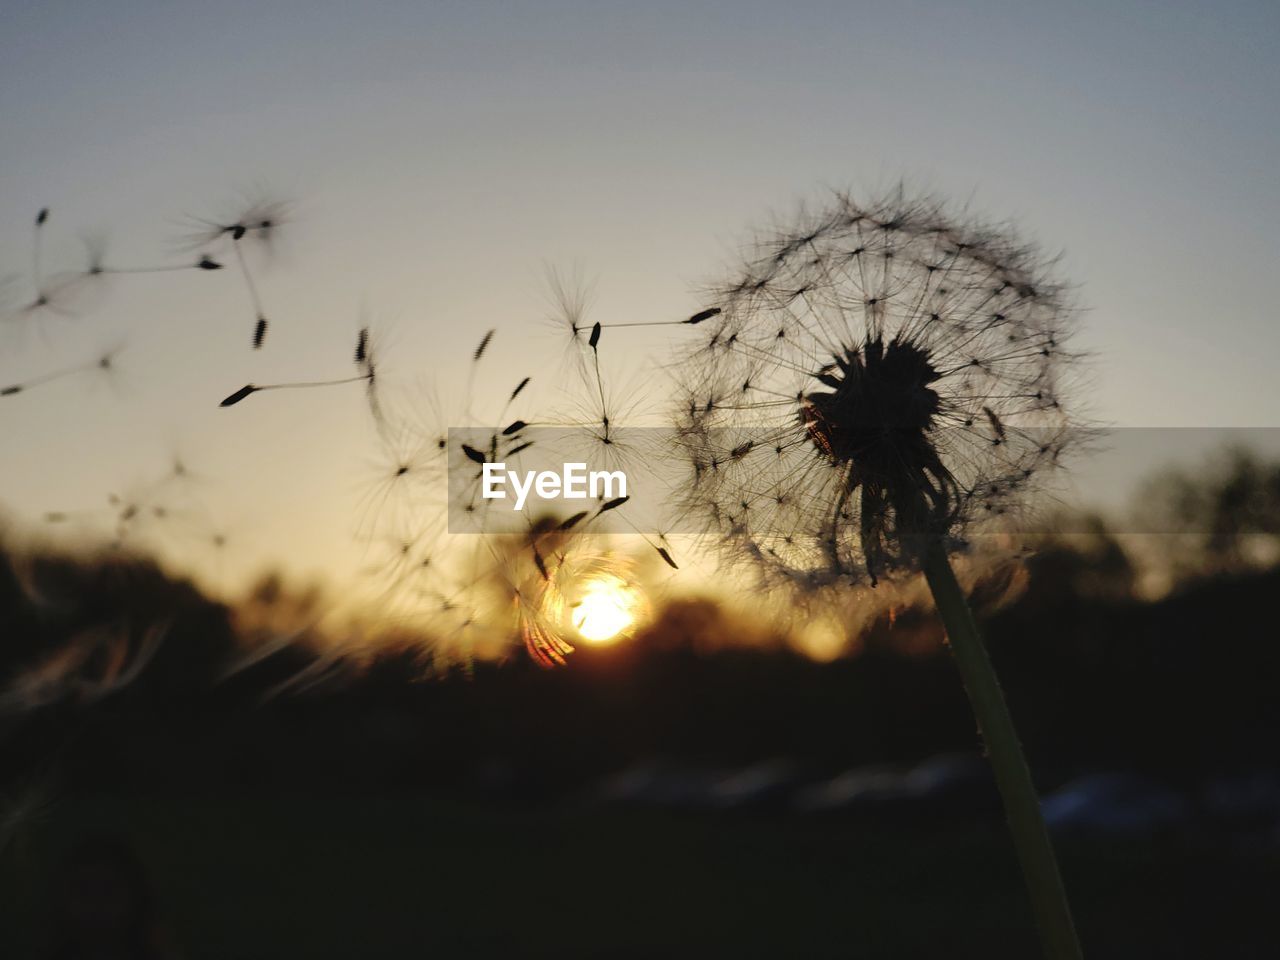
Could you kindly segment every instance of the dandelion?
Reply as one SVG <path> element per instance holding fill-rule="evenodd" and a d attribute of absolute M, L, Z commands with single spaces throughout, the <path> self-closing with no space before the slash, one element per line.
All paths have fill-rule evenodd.
<path fill-rule="evenodd" d="M 513 634 L 536 663 L 549 667 L 562 664 L 575 646 L 569 638 L 574 628 L 568 605 L 555 606 L 563 592 L 557 588 L 577 562 L 585 534 L 600 517 L 621 510 L 627 498 L 615 497 L 569 517 L 520 515 L 498 521 L 491 500 L 481 496 L 484 465 L 516 462 L 536 443 L 534 429 L 559 426 L 561 434 L 604 434 L 606 415 L 590 403 L 583 423 L 544 419 L 527 410 L 534 374 L 521 375 L 502 385 L 480 386 L 478 367 L 490 355 L 497 338 L 496 330 L 485 330 L 470 353 L 464 389 L 453 395 L 456 417 L 438 416 L 432 424 L 416 424 L 413 417 L 423 404 L 400 404 L 388 409 L 388 426 L 381 443 L 386 459 L 362 506 L 365 528 L 378 530 L 377 541 L 385 545 L 378 571 L 388 588 L 381 605 L 404 603 L 431 624 L 438 641 L 469 652 L 479 640 Z M 452 531 L 425 523 L 436 503 L 447 510 Z M 391 519 L 390 530 L 369 522 L 371 513 Z M 458 582 L 449 580 L 450 569 L 472 571 Z M 368 343 L 358 336 L 354 353 L 358 361 Z M 453 436 L 444 428 L 451 423 L 463 431 Z M 512 532 L 509 520 L 514 519 L 520 532 Z M 484 408 L 481 420 L 472 411 Z M 451 536 L 468 530 L 473 536 Z"/>
<path fill-rule="evenodd" d="M 1019 507 L 1081 437 L 1081 424 L 1067 409 L 1065 394 L 1080 358 L 1067 347 L 1077 313 L 1048 261 L 1009 230 L 957 217 L 934 199 L 909 199 L 901 190 L 869 207 L 838 194 L 825 209 L 763 239 L 740 273 L 713 289 L 709 311 L 676 371 L 680 389 L 675 421 L 690 474 L 686 507 L 718 541 L 728 561 L 747 565 L 768 583 L 822 591 L 922 570 L 933 593 L 995 770 L 1049 957 L 1079 957 L 1072 920 L 1029 772 L 992 668 L 948 556 L 974 524 Z"/>
<path fill-rule="evenodd" d="M 281 226 L 289 219 L 289 207 L 286 203 L 259 198 L 245 204 L 234 217 L 219 219 L 191 218 L 193 228 L 186 239 L 186 246 L 193 250 L 204 251 L 221 246 L 229 245 L 246 288 L 254 314 L 253 347 L 258 350 L 263 345 L 269 324 L 257 284 L 244 251 L 244 245 L 250 243 L 270 249 Z M 203 269 L 217 269 L 217 261 L 202 251 L 198 265 Z"/>

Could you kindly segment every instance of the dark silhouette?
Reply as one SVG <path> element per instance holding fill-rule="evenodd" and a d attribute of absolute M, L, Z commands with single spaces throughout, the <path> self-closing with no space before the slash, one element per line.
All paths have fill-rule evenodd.
<path fill-rule="evenodd" d="M 83 841 L 72 851 L 56 877 L 51 894 L 51 948 L 47 955 L 50 960 L 159 960 L 168 955 L 161 946 L 150 886 L 143 866 L 130 846 L 118 839 L 100 837 Z"/>

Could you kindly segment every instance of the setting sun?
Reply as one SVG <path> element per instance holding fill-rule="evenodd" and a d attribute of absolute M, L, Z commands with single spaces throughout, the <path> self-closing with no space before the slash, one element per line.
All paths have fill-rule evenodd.
<path fill-rule="evenodd" d="M 587 585 L 580 599 L 574 606 L 572 612 L 572 624 L 584 640 L 595 643 L 604 643 L 614 640 L 634 623 L 637 597 L 634 591 L 621 580 L 611 577 L 594 580 Z"/>

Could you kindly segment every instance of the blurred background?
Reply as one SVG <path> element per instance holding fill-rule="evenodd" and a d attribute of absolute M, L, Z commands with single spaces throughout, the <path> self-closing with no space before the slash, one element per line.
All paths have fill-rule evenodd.
<path fill-rule="evenodd" d="M 1271 905 L 1280 891 L 1280 671 L 1272 600 L 1280 587 L 1280 391 L 1271 370 L 1280 339 L 1270 288 L 1280 196 L 1268 162 L 1279 146 L 1276 8 L 1269 4 L 837 4 L 537 5 L 7 4 L 0 36 L 0 603 L 0 953 L 74 957 L 114 937 L 168 957 L 628 954 L 1032 957 L 1037 950 L 1014 857 L 965 698 L 925 592 L 912 581 L 855 593 L 835 612 L 749 599 L 674 536 L 671 568 L 645 539 L 613 537 L 604 548 L 626 575 L 573 623 L 567 665 L 547 671 L 527 657 L 507 610 L 486 593 L 502 549 L 451 565 L 428 617 L 385 585 L 403 581 L 410 546 L 369 532 L 409 509 L 436 535 L 443 507 L 399 502 L 387 482 L 439 429 L 492 420 L 523 376 L 532 405 L 570 404 L 549 269 L 589 296 L 589 317 L 618 322 L 687 317 L 753 225 L 788 213 L 826 186 L 878 193 L 903 179 L 1018 225 L 1053 251 L 1087 307 L 1081 345 L 1097 357 L 1088 411 L 1111 431 L 1022 534 L 964 567 L 1054 832 L 1088 957 L 1274 957 L 1280 940 Z M 359 330 L 375 332 L 387 400 L 417 427 L 406 441 L 371 430 L 361 384 L 217 403 L 242 385 L 349 377 Z M 639 328 L 601 353 L 607 379 L 640 424 L 659 422 L 667 333 Z M 218 230 L 249 215 L 273 220 L 238 261 Z M 251 343 L 259 313 L 271 319 L 260 350 Z"/>

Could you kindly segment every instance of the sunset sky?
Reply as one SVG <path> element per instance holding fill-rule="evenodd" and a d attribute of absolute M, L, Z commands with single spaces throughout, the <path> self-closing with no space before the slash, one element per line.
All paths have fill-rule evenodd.
<path fill-rule="evenodd" d="M 244 570 L 279 560 L 295 571 L 341 572 L 363 562 L 351 539 L 354 514 L 377 457 L 358 390 L 258 397 L 225 411 L 216 402 L 242 383 L 347 375 L 362 316 L 388 332 L 387 369 L 421 407 L 434 392 L 448 410 L 462 387 L 458 372 L 485 329 L 498 328 L 489 370 L 499 395 L 530 373 L 543 402 L 556 402 L 559 345 L 547 330 L 546 266 L 577 267 L 597 281 L 596 318 L 624 320 L 682 317 L 699 308 L 698 283 L 717 276 L 756 225 L 833 186 L 874 193 L 904 179 L 1019 226 L 1054 251 L 1088 309 L 1081 344 L 1099 357 L 1090 404 L 1096 417 L 1119 426 L 1271 427 L 1280 408 L 1280 320 L 1270 293 L 1279 249 L 1280 8 L 1273 3 L 640 3 L 8 3 L 0 18 L 0 275 L 13 274 L 7 307 L 30 300 L 31 222 L 48 205 L 45 267 L 78 267 L 82 233 L 107 233 L 112 263 L 180 263 L 184 216 L 234 216 L 239 195 L 260 190 L 294 204 L 278 250 L 256 267 L 273 332 L 262 352 L 250 351 L 251 313 L 233 271 L 114 278 L 77 319 L 2 331 L 0 383 L 17 382 L 126 343 L 112 384 L 81 377 L 0 401 L 0 501 L 18 518 L 101 508 L 107 495 L 147 485 L 179 455 L 197 476 L 199 500 L 239 546 Z M 613 361 L 619 381 L 647 376 L 641 356 L 663 357 L 667 335 L 636 335 Z"/>

